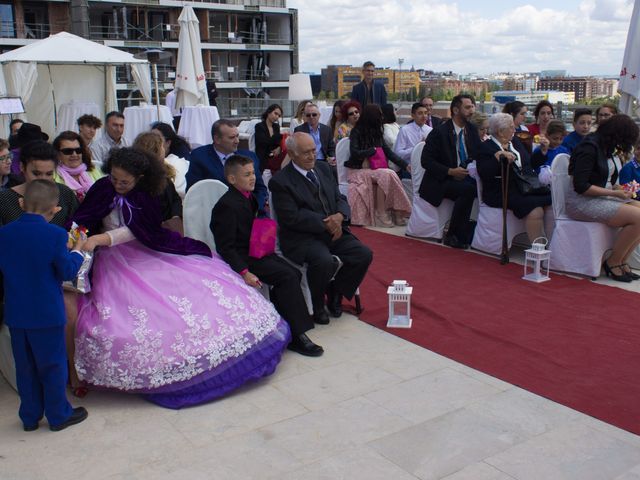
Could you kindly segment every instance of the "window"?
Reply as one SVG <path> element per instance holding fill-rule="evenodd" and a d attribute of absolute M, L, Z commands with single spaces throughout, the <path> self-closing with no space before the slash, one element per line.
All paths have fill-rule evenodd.
<path fill-rule="evenodd" d="M 5 38 L 15 38 L 14 17 L 13 12 L 13 8 L 11 4 L 4 4 L 0 3 L 0 37 Z"/>

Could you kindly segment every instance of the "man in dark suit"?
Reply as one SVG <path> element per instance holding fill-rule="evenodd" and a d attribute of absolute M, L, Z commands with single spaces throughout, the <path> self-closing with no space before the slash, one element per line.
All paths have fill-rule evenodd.
<path fill-rule="evenodd" d="M 427 116 L 426 125 L 431 126 L 429 127 L 435 128 L 444 122 L 443 118 L 433 115 L 432 113 L 434 105 L 434 101 L 431 97 L 427 96 L 421 99 L 420 102 L 427 110 Z"/>
<path fill-rule="evenodd" d="M 189 168 L 186 174 L 187 190 L 199 180 L 208 179 L 216 179 L 228 185 L 224 172 L 224 164 L 227 158 L 236 153 L 253 159 L 255 171 L 259 171 L 259 161 L 253 152 L 246 150 L 237 150 L 239 143 L 239 134 L 237 126 L 229 120 L 221 119 L 213 124 L 211 132 L 213 143 L 194 149 L 191 154 Z M 255 193 L 260 211 L 264 208 L 269 193 L 260 175 L 256 177 Z"/>
<path fill-rule="evenodd" d="M 249 256 L 251 233 L 257 211 L 257 202 L 252 193 L 255 186 L 256 176 L 252 160 L 240 155 L 232 155 L 225 164 L 225 174 L 230 187 L 213 208 L 210 227 L 215 239 L 215 245 L 218 253 L 243 279 L 247 285 L 257 288 L 261 288 L 263 281 L 271 286 L 270 298 L 279 313 L 289 324 L 293 336 L 288 348 L 305 356 L 319 356 L 323 354 L 323 348 L 311 341 L 305 332 L 314 328 L 301 288 L 301 276 L 299 271 L 282 258 L 273 253 L 259 258 Z"/>
<path fill-rule="evenodd" d="M 428 136 L 422 153 L 421 162 L 425 172 L 419 191 L 420 197 L 438 208 L 444 197 L 454 201 L 454 207 L 444 243 L 455 248 L 468 248 L 473 235 L 473 229 L 469 220 L 474 201 L 477 195 L 475 181 L 470 177 L 466 167 L 476 157 L 481 144 L 477 129 L 469 121 L 475 110 L 475 101 L 471 95 L 461 94 L 453 98 L 450 108 L 452 118 L 435 128 Z"/>
<path fill-rule="evenodd" d="M 304 110 L 305 122 L 295 128 L 294 132 L 301 132 L 309 134 L 313 139 L 316 146 L 316 159 L 326 161 L 330 165 L 335 167 L 336 163 L 335 158 L 335 143 L 333 139 L 333 133 L 330 127 L 320 123 L 320 113 L 316 104 L 308 103 Z"/>
<path fill-rule="evenodd" d="M 387 93 L 383 83 L 374 80 L 375 66 L 372 61 L 368 61 L 363 64 L 362 73 L 363 71 L 363 80 L 352 87 L 351 100 L 356 100 L 361 104 L 362 108 L 369 104 L 376 104 L 381 107 L 387 103 Z"/>
<path fill-rule="evenodd" d="M 287 148 L 292 161 L 272 178 L 269 184 L 272 195 L 272 201 L 278 220 L 280 246 L 284 255 L 292 261 L 300 265 L 307 263 L 307 276 L 313 304 L 315 322 L 322 324 L 330 323 L 324 308 L 324 293 L 328 292 L 328 305 L 331 315 L 338 317 L 341 313 L 340 301 L 342 295 L 351 299 L 365 275 L 372 260 L 372 251 L 353 236 L 344 222 L 349 219 L 350 211 L 347 201 L 340 193 L 327 163 L 316 161 L 316 149 L 312 136 L 302 132 L 298 132 L 287 139 Z M 334 257 L 338 256 L 343 265 L 337 272 L 339 265 Z M 335 274 L 335 280 L 328 287 Z"/>

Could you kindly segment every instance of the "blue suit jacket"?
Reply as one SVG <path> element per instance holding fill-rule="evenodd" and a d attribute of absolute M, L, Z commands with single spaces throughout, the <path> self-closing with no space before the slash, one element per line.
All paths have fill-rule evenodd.
<path fill-rule="evenodd" d="M 4 289 L 5 293 L 5 321 L 9 327 L 30 329 L 47 328 L 64 325 L 66 321 L 61 282 L 75 278 L 84 258 L 80 254 L 68 252 L 66 245 L 68 238 L 67 232 L 59 226 L 47 223 L 42 215 L 24 213 L 21 217 L 0 229 L 0 267 L 5 279 Z"/>
<path fill-rule="evenodd" d="M 387 93 L 383 83 L 379 81 L 373 80 L 373 103 L 377 104 L 381 106 L 387 103 Z M 362 81 L 353 86 L 351 94 L 351 100 L 357 100 L 364 108 L 365 104 L 366 88 L 364 81 Z"/>
<path fill-rule="evenodd" d="M 189 168 L 186 174 L 187 190 L 193 185 L 199 181 L 205 179 L 216 179 L 229 186 L 224 174 L 224 167 L 212 144 L 195 148 L 191 153 L 191 158 Z M 263 210 L 268 196 L 268 192 L 260 174 L 259 161 L 254 152 L 247 150 L 238 150 L 236 153 L 252 159 L 254 163 L 254 167 L 256 174 L 256 183 L 254 193 L 258 201 L 259 209 Z"/>

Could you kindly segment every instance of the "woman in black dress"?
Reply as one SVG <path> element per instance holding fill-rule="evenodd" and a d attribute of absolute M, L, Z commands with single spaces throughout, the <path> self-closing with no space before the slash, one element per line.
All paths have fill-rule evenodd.
<path fill-rule="evenodd" d="M 280 127 L 278 122 L 282 115 L 282 108 L 277 104 L 271 104 L 262 115 L 262 121 L 255 126 L 255 152 L 260 161 L 260 173 L 264 172 L 265 169 L 269 168 L 269 162 L 280 154 L 280 144 L 281 140 Z"/>

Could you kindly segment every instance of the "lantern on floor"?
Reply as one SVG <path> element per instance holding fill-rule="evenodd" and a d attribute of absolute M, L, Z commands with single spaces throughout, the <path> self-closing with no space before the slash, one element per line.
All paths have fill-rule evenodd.
<path fill-rule="evenodd" d="M 392 285 L 388 287 L 387 291 L 389 298 L 389 314 L 387 327 L 404 328 L 410 328 L 412 323 L 410 312 L 410 304 L 413 287 L 409 286 L 407 282 L 403 280 L 394 280 Z"/>
<path fill-rule="evenodd" d="M 544 282 L 550 280 L 549 273 L 549 268 L 551 251 L 546 249 L 547 239 L 542 237 L 539 237 L 534 240 L 530 248 L 525 251 L 524 275 L 522 278 L 526 280 L 538 283 Z M 544 267 L 541 263 L 546 261 L 546 273 Z M 532 272 L 528 272 L 530 268 Z"/>

